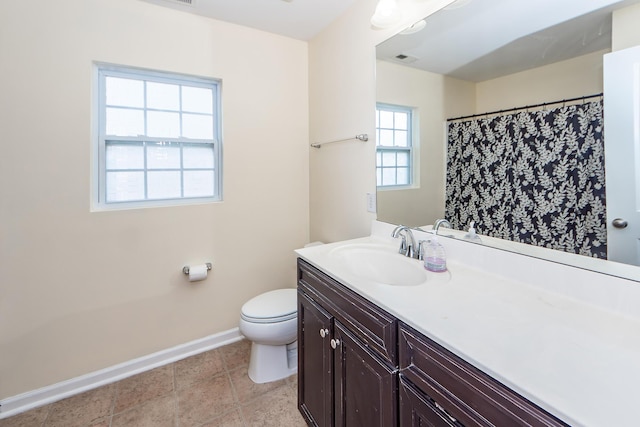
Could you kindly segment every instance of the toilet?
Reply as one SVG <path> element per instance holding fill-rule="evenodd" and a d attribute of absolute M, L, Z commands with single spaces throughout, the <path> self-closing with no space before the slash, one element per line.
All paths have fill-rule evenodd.
<path fill-rule="evenodd" d="M 297 372 L 297 289 L 279 289 L 261 294 L 248 301 L 242 306 L 239 327 L 241 333 L 252 342 L 248 374 L 251 380 L 256 383 L 265 383 L 285 378 Z"/>

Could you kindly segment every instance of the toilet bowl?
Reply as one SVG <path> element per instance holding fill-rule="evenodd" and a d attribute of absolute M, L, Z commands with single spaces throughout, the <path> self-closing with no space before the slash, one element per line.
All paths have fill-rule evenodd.
<path fill-rule="evenodd" d="M 248 372 L 250 379 L 256 383 L 265 383 L 285 378 L 297 372 L 297 293 L 295 289 L 280 289 L 261 294 L 246 302 L 241 309 L 241 316 L 239 326 L 240 331 L 248 340 L 252 341 L 250 360 Z"/>

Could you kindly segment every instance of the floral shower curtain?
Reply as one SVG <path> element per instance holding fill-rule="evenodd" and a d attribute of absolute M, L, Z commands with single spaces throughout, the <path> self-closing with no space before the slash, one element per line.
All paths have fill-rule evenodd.
<path fill-rule="evenodd" d="M 456 229 L 465 229 L 473 219 L 480 234 L 601 258 L 607 257 L 606 234 L 603 118 L 602 99 L 593 102 L 540 111 L 515 113 L 491 118 L 482 118 L 448 124 L 448 135 L 445 216 Z"/>

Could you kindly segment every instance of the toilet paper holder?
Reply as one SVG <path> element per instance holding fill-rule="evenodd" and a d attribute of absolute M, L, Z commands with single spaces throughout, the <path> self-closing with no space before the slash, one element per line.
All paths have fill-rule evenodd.
<path fill-rule="evenodd" d="M 190 267 L 188 266 L 184 266 L 182 270 L 182 271 L 185 275 L 189 275 L 190 269 Z M 209 262 L 205 263 L 207 270 L 208 271 L 212 270 L 212 263 Z"/>

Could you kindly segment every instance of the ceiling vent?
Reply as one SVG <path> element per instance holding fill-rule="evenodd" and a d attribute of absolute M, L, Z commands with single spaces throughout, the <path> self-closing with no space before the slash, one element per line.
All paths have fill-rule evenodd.
<path fill-rule="evenodd" d="M 403 54 L 399 54 L 394 57 L 394 60 L 404 63 L 411 63 L 415 62 L 418 58 Z"/>
<path fill-rule="evenodd" d="M 194 7 L 197 0 L 164 0 L 175 4 L 186 6 L 190 6 Z"/>

